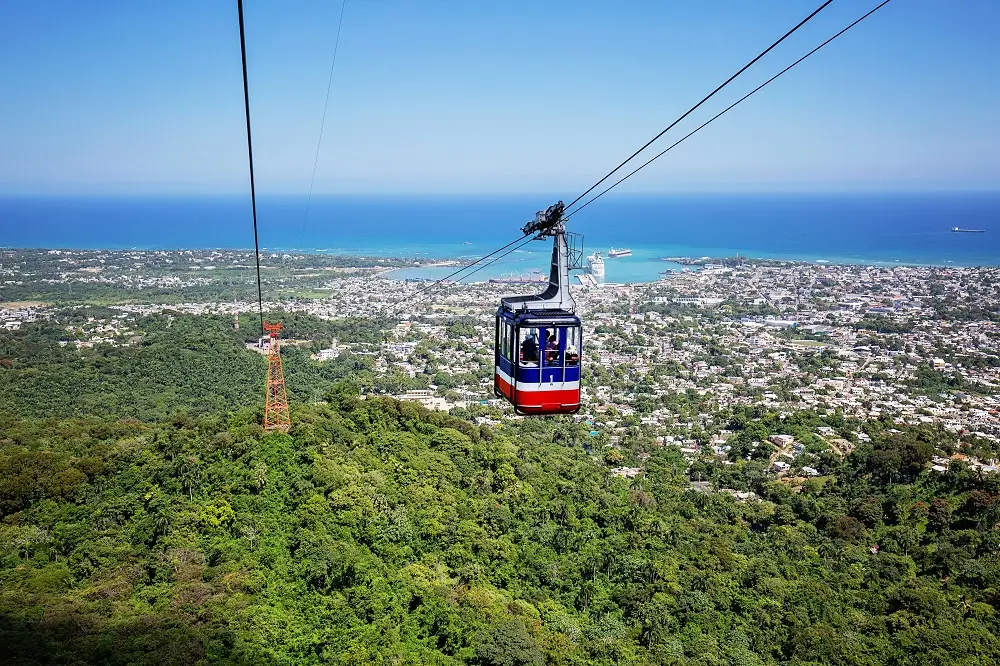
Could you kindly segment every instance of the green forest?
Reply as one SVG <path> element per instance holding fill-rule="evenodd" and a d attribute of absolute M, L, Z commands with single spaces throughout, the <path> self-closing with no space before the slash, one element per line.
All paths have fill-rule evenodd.
<path fill-rule="evenodd" d="M 588 427 L 567 417 L 533 418 L 493 427 L 384 397 L 360 398 L 357 385 L 374 380 L 360 357 L 322 366 L 308 361 L 308 349 L 287 349 L 293 425 L 290 433 L 264 433 L 259 424 L 264 358 L 245 349 L 243 337 L 220 320 L 180 318 L 144 321 L 143 341 L 135 346 L 78 351 L 59 346 L 55 328 L 4 335 L 0 371 L 7 387 L 0 408 L 0 662 L 14 664 L 469 664 L 488 666 L 551 664 L 763 665 L 768 664 L 996 664 L 1000 659 L 996 607 L 1000 600 L 1000 483 L 954 463 L 944 475 L 926 469 L 943 432 L 866 424 L 872 438 L 844 459 L 825 456 L 822 476 L 795 486 L 771 480 L 760 462 L 695 463 L 705 484 L 692 488 L 690 463 L 674 447 L 654 447 L 641 437 L 628 439 L 623 456 L 649 450 L 643 476 L 619 479 L 588 446 Z M 772 427 L 778 416 L 753 412 L 735 415 L 732 427 L 755 437 Z M 311 333 L 366 340 L 364 327 L 341 321 Z M 719 488 L 753 491 L 760 498 L 742 502 Z M 318 323 L 288 321 L 304 331 Z"/>
<path fill-rule="evenodd" d="M 135 325 L 139 332 L 137 344 L 78 349 L 58 344 L 70 337 L 65 327 L 90 315 L 105 315 L 104 308 L 82 308 L 62 315 L 58 320 L 38 322 L 15 333 L 0 331 L 0 363 L 6 382 L 18 390 L 0 392 L 0 412 L 37 417 L 91 416 L 161 420 L 176 412 L 224 414 L 235 409 L 257 405 L 262 401 L 267 362 L 264 355 L 247 352 L 246 343 L 257 340 L 256 318 L 244 317 L 245 329 L 233 331 L 231 318 L 164 314 L 139 318 Z M 265 317 L 283 320 L 285 336 L 316 340 L 308 347 L 286 346 L 282 351 L 290 398 L 302 401 L 318 401 L 333 381 L 350 375 L 364 386 L 380 387 L 367 358 L 349 355 L 321 365 L 308 358 L 321 341 L 376 342 L 376 324 L 354 319 L 325 321 L 299 314 L 265 313 Z"/>

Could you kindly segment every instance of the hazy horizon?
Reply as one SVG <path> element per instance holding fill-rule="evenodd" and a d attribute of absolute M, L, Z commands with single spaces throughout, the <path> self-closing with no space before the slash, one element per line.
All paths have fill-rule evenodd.
<path fill-rule="evenodd" d="M 925 187 L 882 189 L 735 189 L 719 189 L 610 192 L 602 197 L 603 202 L 618 199 L 729 196 L 751 197 L 786 196 L 792 197 L 827 196 L 865 196 L 974 195 L 1000 195 L 1000 186 L 983 186 Z M 562 195 L 545 190 L 451 192 L 447 191 L 400 191 L 315 192 L 311 195 L 313 200 L 363 198 L 380 198 L 499 199 L 528 197 L 567 198 L 574 192 L 567 192 Z M 0 199 L 28 198 L 107 199 L 152 198 L 246 198 L 249 202 L 249 191 L 228 191 L 208 192 L 186 191 L 146 191 L 124 192 L 102 191 L 0 191 Z M 306 198 L 310 195 L 305 191 L 258 193 L 258 200 Z"/>

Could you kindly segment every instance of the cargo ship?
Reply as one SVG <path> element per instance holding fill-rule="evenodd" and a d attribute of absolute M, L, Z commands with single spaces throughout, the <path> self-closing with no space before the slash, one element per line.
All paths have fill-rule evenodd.
<path fill-rule="evenodd" d="M 631 256 L 633 252 L 628 248 L 617 249 L 613 248 L 610 248 L 608 253 L 610 258 L 617 258 Z"/>
<path fill-rule="evenodd" d="M 981 229 L 961 228 L 956 226 L 951 229 L 952 232 L 965 233 L 985 233 L 985 229 Z"/>
<path fill-rule="evenodd" d="M 489 283 L 495 284 L 518 285 L 525 285 L 532 284 L 547 283 L 548 279 L 542 275 L 540 271 L 536 270 L 526 276 L 516 271 L 504 274 L 499 278 L 493 278 L 489 279 Z"/>

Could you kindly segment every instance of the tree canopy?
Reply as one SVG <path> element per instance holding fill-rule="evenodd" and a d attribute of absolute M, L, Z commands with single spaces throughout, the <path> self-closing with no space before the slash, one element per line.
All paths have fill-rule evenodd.
<path fill-rule="evenodd" d="M 670 448 L 656 450 L 639 480 L 617 479 L 566 436 L 568 419 L 537 419 L 492 429 L 387 398 L 359 399 L 349 385 L 336 385 L 324 404 L 296 406 L 290 434 L 263 433 L 254 412 L 176 416 L 160 421 L 2 418 L 0 432 L 0 640 L 16 663 L 234 663 L 648 664 L 987 664 L 1000 655 L 996 618 L 1000 499 L 996 482 L 956 472 L 954 479 L 918 469 L 933 433 L 885 433 L 847 458 L 840 475 L 796 491 L 742 464 L 738 471 L 762 499 L 743 503 L 724 493 L 693 492 L 687 480 L 685 459 Z"/>

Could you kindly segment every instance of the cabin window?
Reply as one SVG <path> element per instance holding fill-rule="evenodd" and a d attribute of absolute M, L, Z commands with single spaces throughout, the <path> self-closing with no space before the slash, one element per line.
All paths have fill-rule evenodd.
<path fill-rule="evenodd" d="M 542 336 L 539 340 L 544 340 L 544 365 L 547 367 L 562 367 L 562 352 L 564 335 L 563 334 L 563 329 L 552 327 L 554 328 L 543 329 Z"/>
<path fill-rule="evenodd" d="M 565 344 L 565 358 L 566 366 L 575 366 L 579 365 L 582 352 L 581 343 L 581 329 L 576 326 L 565 328 L 566 341 Z"/>
<path fill-rule="evenodd" d="M 541 336 L 545 330 L 533 327 L 519 328 L 519 334 L 517 340 L 519 357 L 522 366 L 535 367 L 539 366 L 540 350 L 544 350 L 544 343 L 539 342 L 542 340 Z"/>
<path fill-rule="evenodd" d="M 505 325 L 502 319 L 498 316 L 495 321 L 495 347 L 498 355 L 503 357 L 505 348 L 504 343 Z"/>

